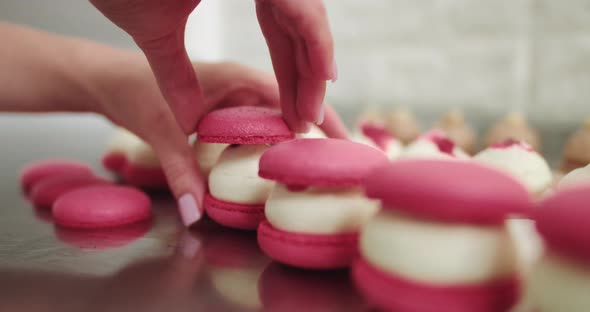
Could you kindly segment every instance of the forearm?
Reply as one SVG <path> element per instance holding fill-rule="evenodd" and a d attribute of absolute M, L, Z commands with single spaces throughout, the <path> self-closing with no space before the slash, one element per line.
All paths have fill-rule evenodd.
<path fill-rule="evenodd" d="M 54 35 L 15 25 L 0 23 L 0 39 L 3 43 L 0 47 L 0 111 L 27 112 L 86 111 L 97 111 L 101 100 L 101 88 L 107 87 L 108 81 L 102 79 L 118 68 L 125 67 L 116 63 L 126 62 L 135 63 L 139 60 L 137 54 L 115 49 L 88 41 Z"/>

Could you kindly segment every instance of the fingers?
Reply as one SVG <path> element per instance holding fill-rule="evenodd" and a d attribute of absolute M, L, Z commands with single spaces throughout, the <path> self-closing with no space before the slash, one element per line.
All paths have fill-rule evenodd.
<path fill-rule="evenodd" d="M 175 122 L 171 116 L 162 116 L 161 120 L 157 121 L 154 126 L 146 136 L 148 141 L 154 149 L 157 155 L 166 176 L 169 185 L 178 203 L 179 209 L 183 223 L 188 227 L 200 220 L 204 213 L 203 204 L 203 200 L 206 188 L 206 183 L 195 161 L 193 151 L 188 142 L 187 138 Z"/>
<path fill-rule="evenodd" d="M 186 51 L 184 44 L 184 25 L 174 33 L 157 39 L 141 42 L 137 42 L 138 46 L 143 50 L 155 76 L 161 91 L 183 131 L 187 134 L 194 132 L 198 120 L 206 111 L 203 107 L 203 97 L 198 80 Z"/>
<path fill-rule="evenodd" d="M 307 61 L 306 63 L 310 66 L 310 72 L 314 74 L 314 78 L 318 80 L 331 80 L 335 81 L 337 78 L 337 72 L 334 59 L 333 42 L 326 10 L 321 0 L 302 0 L 298 1 L 286 0 L 271 0 L 281 14 L 286 17 L 292 30 L 297 33 L 304 43 Z"/>
<path fill-rule="evenodd" d="M 307 132 L 310 126 L 299 115 L 296 106 L 298 75 L 295 59 L 295 50 L 294 43 L 286 32 L 282 31 L 274 16 L 272 4 L 265 1 L 258 1 L 256 7 L 258 20 L 268 45 L 274 70 L 279 86 L 281 107 L 284 119 L 292 130 L 296 132 Z"/>
<path fill-rule="evenodd" d="M 320 126 L 320 127 L 328 137 L 334 138 L 345 139 L 349 137 L 347 129 L 345 125 L 336 111 L 329 105 L 324 105 L 325 109 L 325 115 L 324 122 Z"/>

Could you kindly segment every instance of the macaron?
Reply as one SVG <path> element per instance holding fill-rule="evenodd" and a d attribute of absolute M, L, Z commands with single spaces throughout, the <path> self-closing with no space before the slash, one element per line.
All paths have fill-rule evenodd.
<path fill-rule="evenodd" d="M 62 160 L 56 159 L 54 160 L 48 160 L 31 163 L 24 167 L 21 171 L 20 176 L 21 186 L 27 195 L 31 191 L 35 184 L 49 177 L 53 177 L 61 175 L 76 176 L 89 176 L 93 175 L 92 170 L 89 166 L 81 162 L 73 160 Z"/>
<path fill-rule="evenodd" d="M 553 174 L 546 160 L 529 145 L 523 141 L 518 141 L 511 139 L 493 145 L 482 151 L 473 157 L 473 160 L 482 164 L 490 166 L 503 171 L 511 175 L 525 186 L 534 198 L 539 199 L 549 191 L 553 182 Z M 531 264 L 541 255 L 542 248 L 542 244 L 534 228 L 534 222 L 526 218 L 521 219 L 512 219 L 508 221 L 509 228 L 517 245 L 519 256 L 519 261 L 523 269 L 527 271 Z"/>
<path fill-rule="evenodd" d="M 409 300 L 426 311 L 507 311 L 516 301 L 519 295 L 516 250 L 504 222 L 511 215 L 531 213 L 532 202 L 525 187 L 512 177 L 498 170 L 471 162 L 463 162 L 441 159 L 412 159 L 398 161 L 373 171 L 365 180 L 364 186 L 367 197 L 381 201 L 381 212 L 363 227 L 360 240 L 361 257 L 353 266 L 353 277 L 360 290 L 375 306 L 388 310 L 403 310 L 409 307 Z M 394 293 L 405 294 L 400 296 L 386 295 Z"/>
<path fill-rule="evenodd" d="M 295 138 L 294 132 L 290 131 L 279 111 L 267 108 L 242 106 L 226 108 L 214 111 L 203 117 L 197 128 L 198 140 L 204 143 L 223 144 L 230 144 L 221 153 L 211 170 L 208 179 L 209 192 L 204 198 L 204 208 L 210 218 L 222 225 L 233 228 L 247 230 L 255 230 L 260 222 L 264 219 L 264 205 L 274 185 L 272 181 L 264 180 L 258 176 L 258 164 L 261 156 L 271 145 Z"/>
<path fill-rule="evenodd" d="M 84 229 L 110 228 L 148 220 L 151 218 L 151 202 L 148 196 L 138 189 L 126 186 L 106 185 L 94 185 L 71 191 L 58 198 L 53 205 L 53 214 L 56 224 L 64 227 Z"/>
<path fill-rule="evenodd" d="M 529 125 L 525 117 L 520 112 L 511 112 L 492 126 L 487 132 L 485 138 L 485 146 L 490 146 L 499 143 L 501 143 L 509 139 L 513 139 L 519 141 L 523 141 L 530 145 L 533 149 L 538 151 L 541 150 L 541 140 L 537 131 Z"/>
<path fill-rule="evenodd" d="M 363 122 L 358 125 L 358 129 L 353 133 L 352 140 L 361 143 L 374 147 L 384 152 L 390 160 L 398 158 L 402 151 L 402 145 L 384 125 L 377 123 Z"/>
<path fill-rule="evenodd" d="M 259 176 L 277 182 L 266 203 L 265 210 L 266 221 L 262 222 L 258 228 L 258 241 L 261 248 L 270 258 L 284 264 L 307 269 L 334 269 L 347 267 L 358 253 L 357 245 L 359 229 L 378 211 L 377 203 L 364 197 L 360 185 L 365 176 L 373 169 L 389 162 L 384 153 L 370 146 L 346 140 L 330 139 L 297 139 L 272 146 L 261 156 Z"/>
<path fill-rule="evenodd" d="M 399 108 L 387 114 L 385 120 L 385 124 L 388 129 L 392 133 L 404 144 L 408 144 L 413 141 L 417 139 L 421 132 L 421 126 L 418 120 L 410 110 L 402 108 Z"/>
<path fill-rule="evenodd" d="M 218 143 L 206 143 L 201 141 L 197 138 L 193 144 L 193 148 L 197 162 L 197 163 L 201 170 L 202 174 L 207 178 L 209 174 L 224 150 L 230 144 Z"/>
<path fill-rule="evenodd" d="M 92 175 L 59 175 L 54 177 L 49 177 L 34 185 L 30 193 L 30 197 L 33 203 L 37 208 L 50 209 L 55 201 L 64 194 L 73 190 L 92 185 L 99 184 L 110 184 L 111 182 L 103 178 Z"/>
<path fill-rule="evenodd" d="M 464 151 L 470 154 L 475 153 L 476 141 L 476 135 L 474 129 L 466 122 L 462 111 L 455 109 L 450 111 L 445 115 L 436 123 L 435 128 L 441 130 Z"/>
<path fill-rule="evenodd" d="M 469 155 L 458 146 L 443 132 L 437 129 L 434 129 L 422 135 L 403 149 L 399 157 L 400 159 L 417 158 L 437 158 L 456 159 L 460 160 L 469 159 Z"/>
<path fill-rule="evenodd" d="M 118 128 L 115 133 L 102 160 L 103 167 L 115 173 L 124 180 L 125 183 L 142 188 L 153 190 L 168 189 L 167 181 L 158 159 L 152 148 L 138 137 L 123 128 Z"/>
<path fill-rule="evenodd" d="M 561 170 L 566 173 L 577 168 L 583 167 L 590 164 L 590 116 L 584 122 L 580 128 L 570 135 L 566 142 L 563 153 L 561 165 Z"/>
<path fill-rule="evenodd" d="M 543 201 L 535 212 L 535 217 L 537 229 L 544 241 L 546 246 L 545 253 L 533 268 L 528 281 L 529 288 L 527 292 L 529 297 L 537 311 L 550 312 L 563 312 L 586 311 L 590 308 L 590 298 L 587 293 L 590 288 L 590 238 L 587 231 L 590 225 L 590 211 L 586 205 L 590 199 L 590 185 L 585 184 L 566 188 L 557 192 Z"/>

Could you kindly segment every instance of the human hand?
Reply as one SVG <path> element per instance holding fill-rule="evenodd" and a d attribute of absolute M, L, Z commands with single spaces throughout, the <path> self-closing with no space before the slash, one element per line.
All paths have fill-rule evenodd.
<path fill-rule="evenodd" d="M 195 163 L 194 153 L 187 139 L 161 94 L 147 64 L 134 54 L 115 62 L 96 78 L 100 99 L 96 111 L 106 116 L 115 123 L 131 131 L 151 145 L 157 155 L 168 181 L 169 186 L 177 199 L 184 224 L 189 226 L 199 220 L 203 213 L 202 204 L 207 183 Z M 244 66 L 232 63 L 219 63 L 215 64 L 195 63 L 194 66 L 199 74 L 204 97 L 203 108 L 205 113 L 215 108 L 238 105 L 263 105 L 273 107 L 279 107 L 279 96 L 277 83 L 272 75 Z M 335 112 L 329 108 L 326 114 L 326 121 L 321 128 L 331 137 L 345 138 L 347 135 L 345 127 Z"/>

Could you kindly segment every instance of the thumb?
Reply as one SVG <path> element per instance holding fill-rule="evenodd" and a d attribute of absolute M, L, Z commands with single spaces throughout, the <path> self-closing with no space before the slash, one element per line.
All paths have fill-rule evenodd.
<path fill-rule="evenodd" d="M 167 179 L 170 188 L 177 200 L 179 210 L 183 223 L 188 227 L 200 220 L 204 213 L 203 204 L 203 200 L 206 188 L 206 182 L 197 165 L 192 148 L 189 144 L 187 138 L 174 120 L 163 120 L 161 124 L 155 127 L 146 137 L 157 155 Z"/>
<path fill-rule="evenodd" d="M 198 120 L 204 112 L 203 97 L 199 83 L 191 62 L 185 48 L 184 35 L 186 22 L 185 20 L 177 30 L 167 35 L 154 39 L 144 40 L 134 39 L 144 53 L 156 78 L 159 87 L 164 97 L 181 127 L 184 132 L 188 134 L 194 132 Z"/>

